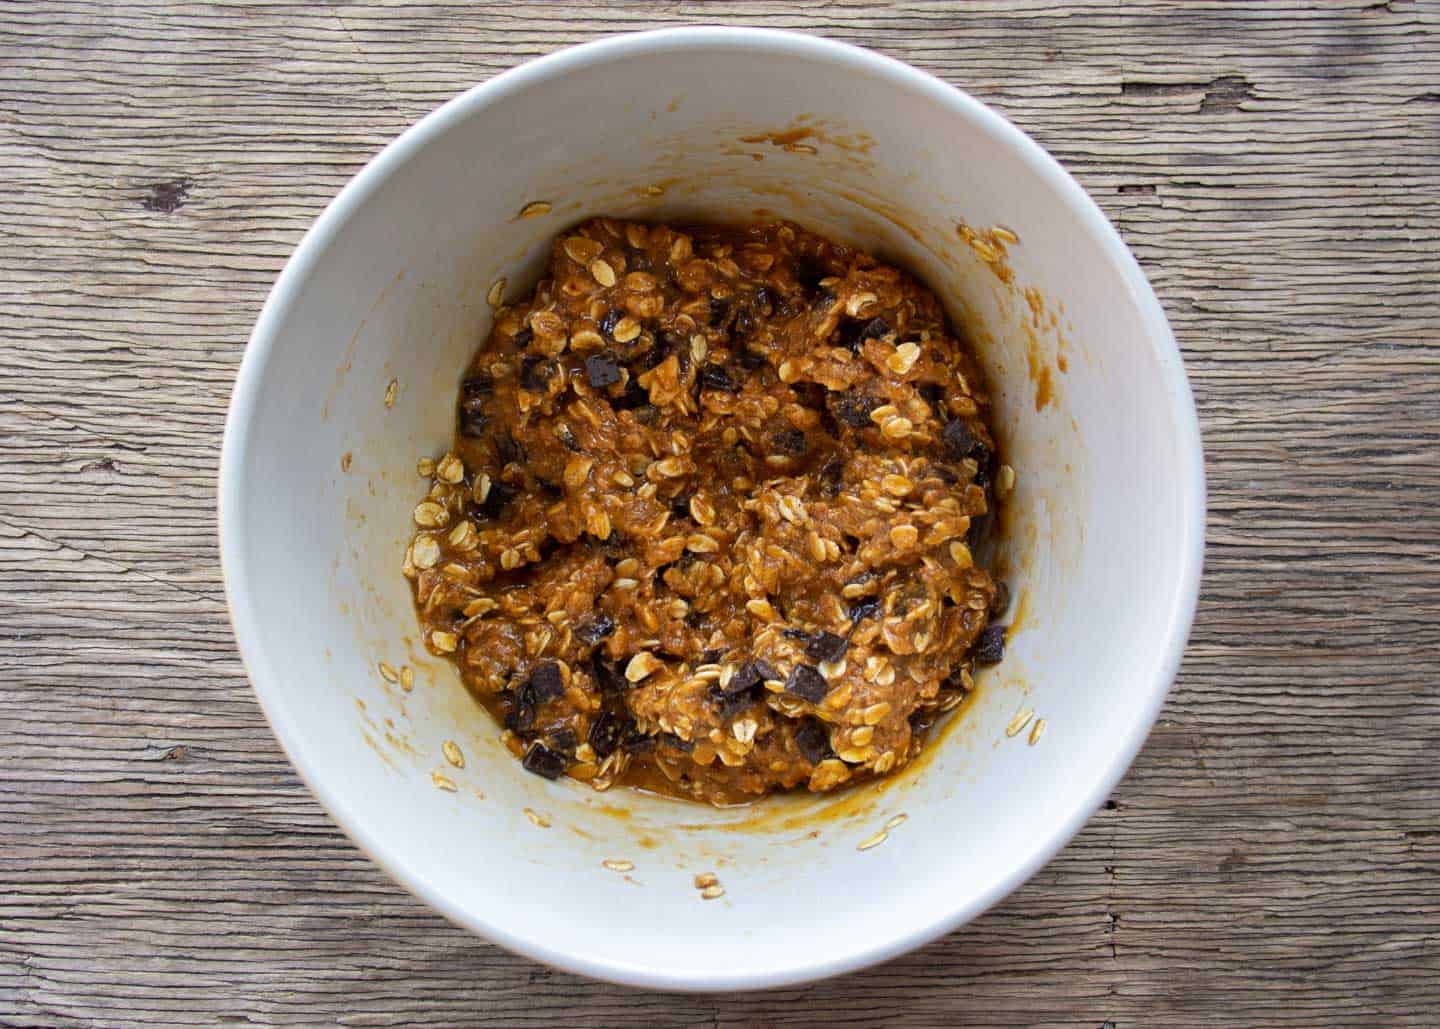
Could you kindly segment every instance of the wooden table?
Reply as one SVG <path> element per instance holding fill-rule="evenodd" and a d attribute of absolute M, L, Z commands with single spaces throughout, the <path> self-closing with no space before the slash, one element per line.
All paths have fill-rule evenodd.
<path fill-rule="evenodd" d="M 202 5 L 52 1 L 0 5 L 0 668 L 0 1023 L 18 1026 L 226 1023 L 562 1025 L 1376 1025 L 1440 1021 L 1440 382 L 1440 4 L 1399 1 L 1310 4 L 811 2 Z M 822 985 L 726 998 L 664 996 L 597 984 L 511 956 L 447 924 L 386 879 L 340 834 L 300 784 L 264 725 L 231 642 L 215 548 L 214 490 L 223 416 L 244 342 L 269 285 L 312 217 L 377 148 L 445 98 L 523 59 L 608 32 L 711 21 L 798 28 L 874 47 L 960 84 L 1013 118 L 1077 175 L 1119 227 L 1155 284 L 1183 347 L 1204 425 L 1211 493 L 1208 570 L 1186 666 L 1149 744 L 1105 810 L 1033 881 L 966 929 L 886 966 Z"/>

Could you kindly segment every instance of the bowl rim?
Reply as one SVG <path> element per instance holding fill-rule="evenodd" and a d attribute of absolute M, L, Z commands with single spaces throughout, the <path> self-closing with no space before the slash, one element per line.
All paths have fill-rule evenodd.
<path fill-rule="evenodd" d="M 929 943 L 978 916 L 1032 877 L 1079 832 L 1129 768 L 1157 718 L 1180 665 L 1196 609 L 1203 563 L 1206 489 L 1199 421 L 1178 346 L 1160 303 L 1136 259 L 1093 199 L 1047 151 L 1003 116 L 951 84 L 896 59 L 847 43 L 791 31 L 746 27 L 676 27 L 610 36 L 555 51 L 507 70 L 459 94 L 413 124 L 376 155 L 337 194 L 303 236 L 270 291 L 245 348 L 229 406 L 221 454 L 217 494 L 219 543 L 228 610 L 245 671 L 272 731 L 304 783 L 343 832 L 391 878 L 448 919 L 513 952 L 570 972 L 634 987 L 695 992 L 775 988 L 817 980 L 874 965 Z M 252 601 L 240 591 L 246 546 L 236 519 L 226 515 L 243 507 L 238 485 L 260 382 L 284 321 L 303 283 L 346 221 L 408 159 L 476 109 L 519 93 L 537 82 L 656 49 L 679 51 L 714 48 L 764 49 L 775 56 L 834 61 L 927 96 L 1001 141 L 1062 197 L 1130 287 L 1163 376 L 1175 419 L 1183 465 L 1176 470 L 1182 493 L 1181 573 L 1169 595 L 1163 656 L 1156 674 L 1091 794 L 1060 821 L 992 887 L 951 906 L 937 903 L 934 918 L 814 961 L 798 954 L 795 962 L 754 974 L 718 970 L 702 977 L 617 961 L 603 954 L 571 952 L 564 945 L 487 921 L 483 914 L 457 905 L 420 871 L 390 856 L 385 843 L 326 786 L 325 772 L 306 755 L 298 730 L 271 695 L 284 688 L 268 661 Z"/>

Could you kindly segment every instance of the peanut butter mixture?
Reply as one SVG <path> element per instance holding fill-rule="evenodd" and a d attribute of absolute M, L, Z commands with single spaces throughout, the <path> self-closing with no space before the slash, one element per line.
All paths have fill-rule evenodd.
<path fill-rule="evenodd" d="M 421 468 L 434 482 L 413 516 L 419 529 L 404 558 L 428 648 L 454 660 L 465 682 L 505 726 L 505 741 L 528 770 L 551 779 L 566 774 L 602 790 L 619 781 L 718 804 L 799 786 L 820 792 L 901 768 L 919 752 L 929 724 L 973 688 L 973 665 L 1001 659 L 1005 628 L 990 624 L 1006 593 L 971 556 L 990 519 L 994 451 L 980 375 L 933 294 L 897 269 L 790 224 L 673 227 L 597 219 L 557 238 L 546 276 L 529 297 L 498 307 L 493 331 L 461 382 L 454 450 Z"/>

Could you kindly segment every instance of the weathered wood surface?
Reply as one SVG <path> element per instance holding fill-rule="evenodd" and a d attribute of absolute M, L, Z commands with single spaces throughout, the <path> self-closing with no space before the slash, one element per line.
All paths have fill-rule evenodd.
<path fill-rule="evenodd" d="M 1129 1026 L 1434 1024 L 1440 1017 L 1440 558 L 1440 4 L 1408 2 L 1252 5 L 1038 0 L 1025 3 L 499 3 L 432 5 L 85 3 L 0 4 L 0 535 L 0 1022 L 18 1027 L 209 1022 L 534 1025 L 1064 1024 Z M 1204 423 L 1211 488 L 1210 544 L 1203 600 L 1185 667 L 1161 723 L 1109 807 L 1034 881 L 961 933 L 882 968 L 813 987 L 722 999 L 660 996 L 592 983 L 513 957 L 446 924 L 380 875 L 320 812 L 271 739 L 243 676 L 225 615 L 214 538 L 215 466 L 231 380 L 264 293 L 309 220 L 381 144 L 442 100 L 516 62 L 605 32 L 710 20 L 798 28 L 872 46 L 958 82 L 1018 121 L 1074 171 L 1118 224 L 1156 285 L 1182 343 Z"/>

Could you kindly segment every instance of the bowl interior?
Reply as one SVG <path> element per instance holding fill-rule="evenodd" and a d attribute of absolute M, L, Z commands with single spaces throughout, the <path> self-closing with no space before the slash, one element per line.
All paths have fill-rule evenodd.
<path fill-rule="evenodd" d="M 528 955 L 593 975 L 648 985 L 714 989 L 776 984 L 836 972 L 896 953 L 972 916 L 1028 876 L 1085 821 L 1139 747 L 1169 684 L 1193 607 L 1203 496 L 1193 409 L 1164 316 L 1118 238 L 1072 182 L 1015 130 L 964 96 L 893 62 L 823 41 L 768 33 L 692 30 L 617 39 L 554 56 L 503 76 L 434 114 L 378 159 L 332 206 L 286 269 L 247 353 L 227 432 L 222 485 L 223 555 L 238 639 L 266 711 L 301 773 L 346 830 L 400 880 L 449 915 Z M 900 261 L 941 293 L 975 340 L 998 402 L 1004 459 L 1018 471 L 1002 560 L 1016 597 L 1009 654 L 926 758 L 897 778 L 831 798 L 782 798 L 728 811 L 531 777 L 500 747 L 497 729 L 445 664 L 424 653 L 400 562 L 423 486 L 415 461 L 447 448 L 459 373 L 490 327 L 486 291 L 502 276 L 512 298 L 532 285 L 554 234 L 595 213 L 646 219 L 787 217 Z M 1048 727 L 1037 746 L 1004 730 L 1019 709 L 1033 709 Z M 720 875 L 726 897 L 702 902 L 690 880 L 705 870 Z M 882 846 L 859 852 L 857 844 L 898 813 L 909 815 Z M 412 693 L 381 678 L 380 660 L 417 671 Z M 441 741 L 458 742 L 466 767 L 446 765 Z M 627 874 L 602 867 L 605 858 L 634 862 Z M 449 776 L 457 790 L 437 789 L 431 772 Z M 518 217 L 537 200 L 548 213 Z"/>

